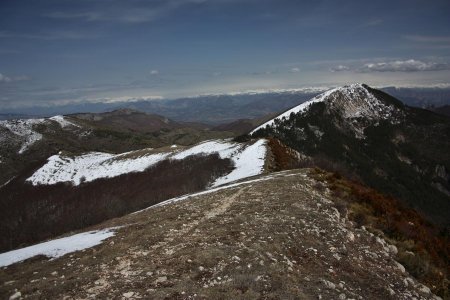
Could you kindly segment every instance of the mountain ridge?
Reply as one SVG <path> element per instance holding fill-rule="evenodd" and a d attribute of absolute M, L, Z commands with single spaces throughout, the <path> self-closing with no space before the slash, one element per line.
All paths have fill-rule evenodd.
<path fill-rule="evenodd" d="M 339 166 L 341 172 L 358 178 L 368 185 L 401 199 L 426 215 L 431 222 L 450 225 L 447 213 L 450 209 L 448 197 L 450 186 L 450 119 L 426 110 L 406 106 L 392 96 L 362 84 L 334 89 L 317 96 L 310 101 L 293 108 L 258 127 L 250 133 L 254 137 L 272 137 L 277 138 L 288 146 L 307 156 Z M 436 173 L 437 169 L 443 169 L 441 176 Z"/>
<path fill-rule="evenodd" d="M 306 169 L 272 174 L 235 184 L 207 193 L 193 194 L 147 210 L 109 221 L 94 228 L 103 232 L 114 232 L 102 244 L 48 261 L 41 256 L 1 269 L 0 278 L 9 284 L 0 286 L 0 293 L 7 295 L 18 293 L 31 298 L 73 297 L 94 297 L 172 299 L 182 298 L 209 299 L 233 298 L 244 299 L 300 297 L 304 299 L 342 299 L 347 298 L 364 299 L 438 299 L 428 287 L 416 281 L 395 258 L 397 248 L 364 228 L 359 228 L 336 208 L 332 194 L 310 175 L 311 170 Z"/>

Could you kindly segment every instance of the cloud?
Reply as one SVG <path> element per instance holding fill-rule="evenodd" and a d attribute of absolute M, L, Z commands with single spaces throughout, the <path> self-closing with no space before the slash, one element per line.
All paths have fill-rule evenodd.
<path fill-rule="evenodd" d="M 153 69 L 155 70 L 151 70 L 150 73 L 152 75 L 158 75 L 159 74 L 159 70 Z"/>
<path fill-rule="evenodd" d="M 333 72 L 349 71 L 351 69 L 347 66 L 343 65 L 340 65 L 330 68 L 330 71 Z"/>
<path fill-rule="evenodd" d="M 255 76 L 262 76 L 273 75 L 277 73 L 276 71 L 253 71 L 255 72 L 251 72 L 248 74 Z"/>
<path fill-rule="evenodd" d="M 153 21 L 171 9 L 166 7 L 148 8 L 136 8 L 128 7 L 120 10 L 116 10 L 112 9 L 99 11 L 87 11 L 74 13 L 70 13 L 59 11 L 49 13 L 44 15 L 44 17 L 55 19 L 67 20 L 71 19 L 76 20 L 76 19 L 87 22 L 104 22 L 135 23 L 141 23 Z"/>
<path fill-rule="evenodd" d="M 0 82 L 11 82 L 12 80 L 11 78 L 4 75 L 0 73 Z"/>
<path fill-rule="evenodd" d="M 414 35 L 407 35 L 402 37 L 404 38 L 404 39 L 415 42 L 422 43 L 450 43 L 450 36 L 434 36 Z"/>
<path fill-rule="evenodd" d="M 29 80 L 29 77 L 27 76 L 22 75 L 22 76 L 11 77 L 4 75 L 0 73 L 0 83 L 8 83 L 12 82 L 19 81 Z"/>
<path fill-rule="evenodd" d="M 408 60 L 400 60 L 388 62 L 367 63 L 357 71 L 365 73 L 372 72 L 410 72 L 431 71 L 450 70 L 450 65 L 447 63 L 425 62 L 417 60 L 412 59 Z"/>
<path fill-rule="evenodd" d="M 88 22 L 101 22 L 138 23 L 150 22 L 162 17 L 179 8 L 186 5 L 200 5 L 212 2 L 212 0 L 175 0 L 153 1 L 148 1 L 130 0 L 126 1 L 118 0 L 109 0 L 110 4 L 107 6 L 102 5 L 100 9 L 96 8 L 81 9 L 75 12 L 55 11 L 43 14 L 43 17 L 65 20 L 76 19 Z M 216 0 L 214 2 L 220 3 L 221 2 L 226 3 L 230 1 Z"/>
<path fill-rule="evenodd" d="M 59 11 L 55 11 L 57 12 L 52 12 L 44 15 L 44 17 L 46 17 L 56 19 L 83 19 L 87 21 L 98 21 L 102 19 L 102 14 L 98 12 L 87 12 L 71 13 Z"/>
<path fill-rule="evenodd" d="M 291 74 L 292 73 L 296 73 L 300 72 L 300 69 L 298 67 L 294 67 L 290 69 Z"/>
<path fill-rule="evenodd" d="M 25 34 L 27 33 L 17 33 L 6 31 L 0 31 L 0 38 L 21 38 L 28 39 L 51 40 L 59 40 L 66 39 L 73 40 L 90 39 L 94 39 L 100 37 L 100 35 L 90 32 L 90 33 L 71 31 L 60 31 L 41 33 Z"/>

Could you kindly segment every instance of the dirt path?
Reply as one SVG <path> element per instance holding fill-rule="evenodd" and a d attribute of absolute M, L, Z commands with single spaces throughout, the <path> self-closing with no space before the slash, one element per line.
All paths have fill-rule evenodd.
<path fill-rule="evenodd" d="M 220 202 L 219 206 L 214 207 L 210 210 L 205 213 L 205 217 L 200 220 L 200 222 L 202 222 L 210 219 L 222 214 L 226 212 L 227 210 L 238 197 L 244 193 L 248 188 L 240 188 L 236 193 Z"/>

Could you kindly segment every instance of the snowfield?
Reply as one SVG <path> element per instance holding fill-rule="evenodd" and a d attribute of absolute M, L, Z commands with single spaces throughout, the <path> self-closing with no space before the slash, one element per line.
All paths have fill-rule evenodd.
<path fill-rule="evenodd" d="M 19 262 L 38 255 L 43 255 L 52 258 L 57 258 L 69 253 L 93 247 L 100 244 L 104 240 L 115 235 L 115 228 L 108 228 L 103 230 L 86 232 L 63 238 L 53 240 L 27 247 L 3 253 L 0 254 L 0 267 L 8 266 L 17 262 Z"/>
<path fill-rule="evenodd" d="M 262 174 L 264 165 L 266 153 L 266 140 L 261 139 L 250 145 L 237 143 L 226 140 L 214 140 L 204 142 L 183 150 L 180 148 L 172 148 L 167 152 L 156 153 L 150 149 L 139 150 L 116 155 L 112 154 L 97 152 L 93 152 L 83 155 L 74 157 L 70 157 L 60 154 L 51 156 L 48 160 L 46 164 L 39 169 L 26 180 L 34 185 L 49 185 L 64 182 L 69 182 L 77 186 L 83 182 L 89 182 L 101 178 L 110 178 L 133 172 L 142 172 L 153 165 L 166 159 L 180 160 L 192 155 L 207 154 L 218 153 L 222 159 L 228 158 L 232 160 L 235 166 L 233 171 L 226 175 L 215 180 L 211 186 L 217 186 L 251 176 Z"/>

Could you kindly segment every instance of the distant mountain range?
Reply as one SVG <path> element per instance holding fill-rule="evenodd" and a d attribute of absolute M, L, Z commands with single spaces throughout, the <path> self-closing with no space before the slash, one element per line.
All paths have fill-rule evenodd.
<path fill-rule="evenodd" d="M 282 90 L 214 95 L 208 95 L 170 100 L 146 100 L 134 99 L 130 102 L 99 103 L 85 103 L 43 107 L 39 106 L 14 109 L 0 109 L 0 119 L 11 119 L 29 117 L 40 117 L 87 112 L 88 113 L 98 113 L 116 110 L 122 108 L 129 108 L 153 114 L 158 114 L 179 122 L 196 122 L 216 125 L 229 123 L 241 119 L 250 119 L 261 118 L 267 115 L 283 111 L 302 103 L 326 90 L 322 88 L 316 89 Z M 450 88 L 403 88 L 387 87 L 382 90 L 394 96 L 407 105 L 425 108 L 433 106 L 437 107 L 450 104 Z"/>

